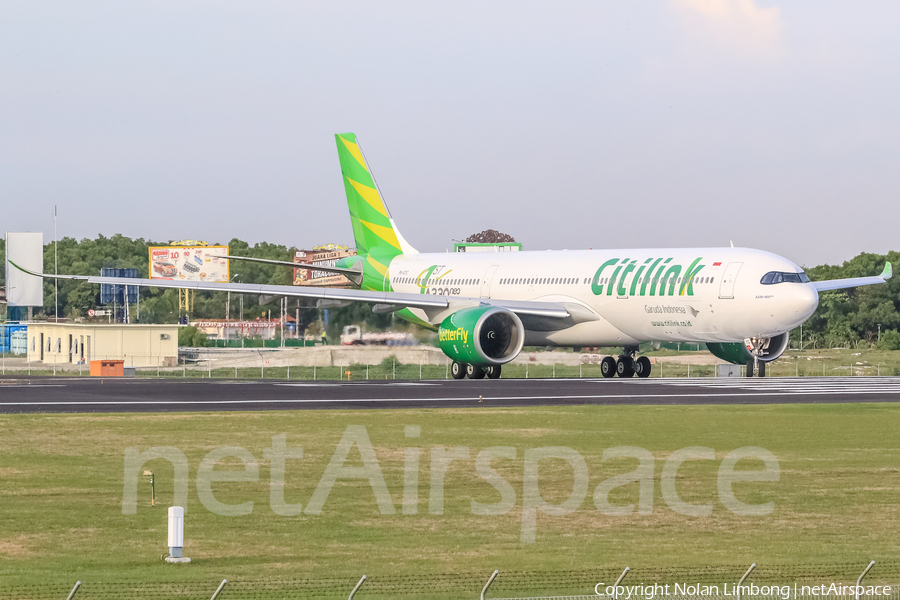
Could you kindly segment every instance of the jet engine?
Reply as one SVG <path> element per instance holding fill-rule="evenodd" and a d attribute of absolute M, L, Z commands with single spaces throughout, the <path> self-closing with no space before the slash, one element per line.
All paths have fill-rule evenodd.
<path fill-rule="evenodd" d="M 749 339 L 742 343 L 707 343 L 708 350 L 715 356 L 732 364 L 744 365 L 753 360 L 752 347 Z M 765 362 L 771 362 L 781 356 L 788 347 L 789 339 L 789 334 L 786 332 L 777 336 L 772 337 L 762 351 L 759 360 Z"/>
<path fill-rule="evenodd" d="M 457 311 L 445 319 L 439 327 L 439 347 L 449 357 L 457 362 L 483 367 L 502 365 L 514 359 L 521 350 L 524 342 L 525 330 L 521 321 L 516 314 L 508 310 L 496 307 L 474 307 Z"/>

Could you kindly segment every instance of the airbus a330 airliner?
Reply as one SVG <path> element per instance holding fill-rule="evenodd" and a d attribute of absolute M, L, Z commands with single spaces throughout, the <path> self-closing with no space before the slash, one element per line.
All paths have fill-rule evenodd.
<path fill-rule="evenodd" d="M 315 298 L 320 307 L 342 306 L 354 301 L 369 302 L 378 313 L 396 312 L 402 318 L 438 332 L 440 349 L 451 359 L 454 378 L 500 378 L 502 365 L 514 359 L 525 345 L 623 347 L 621 356 L 604 358 L 600 367 L 604 377 L 649 377 L 652 365 L 646 356 L 636 357 L 640 343 L 647 341 L 705 342 L 713 355 L 735 364 L 747 364 L 747 376 L 764 376 L 766 363 L 779 357 L 787 347 L 789 332 L 814 314 L 821 291 L 884 283 L 892 274 L 890 262 L 879 276 L 812 282 L 800 267 L 788 259 L 763 251 L 744 248 L 706 248 L 450 253 L 419 253 L 403 238 L 394 222 L 353 133 L 335 135 L 358 256 L 341 259 L 335 267 L 324 270 L 347 274 L 359 290 L 223 283 L 207 283 L 62 275 L 56 277 L 100 283 L 222 291 L 264 295 Z M 250 260 L 296 267 L 296 263 L 231 256 L 231 260 Z"/>

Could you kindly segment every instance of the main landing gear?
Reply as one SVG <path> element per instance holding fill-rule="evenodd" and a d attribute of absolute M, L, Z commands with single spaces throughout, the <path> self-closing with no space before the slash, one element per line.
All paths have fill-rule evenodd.
<path fill-rule="evenodd" d="M 621 378 L 629 378 L 636 375 L 640 378 L 646 378 L 650 376 L 651 370 L 651 364 L 649 358 L 642 356 L 635 359 L 634 356 L 637 351 L 637 348 L 626 347 L 623 354 L 617 360 L 610 356 L 604 357 L 601 362 L 601 373 L 604 378 L 611 378 L 617 375 Z"/>
<path fill-rule="evenodd" d="M 454 379 L 462 379 L 467 377 L 470 379 L 482 379 L 486 377 L 490 379 L 499 379 L 501 375 L 501 366 L 497 365 L 488 367 L 481 367 L 454 361 L 451 365 L 450 369 L 451 375 Z"/>

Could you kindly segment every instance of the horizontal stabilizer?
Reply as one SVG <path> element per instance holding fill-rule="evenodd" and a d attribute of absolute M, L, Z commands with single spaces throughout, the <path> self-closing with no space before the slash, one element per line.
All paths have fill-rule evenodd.
<path fill-rule="evenodd" d="M 344 275 L 350 279 L 356 286 L 361 286 L 362 274 L 362 267 L 356 268 L 350 268 L 323 266 L 314 264 L 256 258 L 239 256 L 223 255 L 217 255 L 212 257 L 229 260 L 239 260 L 292 267 L 293 268 L 309 269 L 335 273 Z"/>

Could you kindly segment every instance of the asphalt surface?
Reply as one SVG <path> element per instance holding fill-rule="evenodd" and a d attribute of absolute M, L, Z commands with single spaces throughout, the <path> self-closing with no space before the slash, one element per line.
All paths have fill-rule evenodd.
<path fill-rule="evenodd" d="M 900 378 L 891 377 L 731 379 L 704 378 L 686 379 L 545 379 L 366 381 L 345 382 L 145 379 L 37 377 L 6 378 L 0 380 L 0 413 L 245 411 L 250 410 L 431 408 L 485 405 L 507 407 L 560 405 L 672 405 L 888 402 L 900 401 Z"/>

